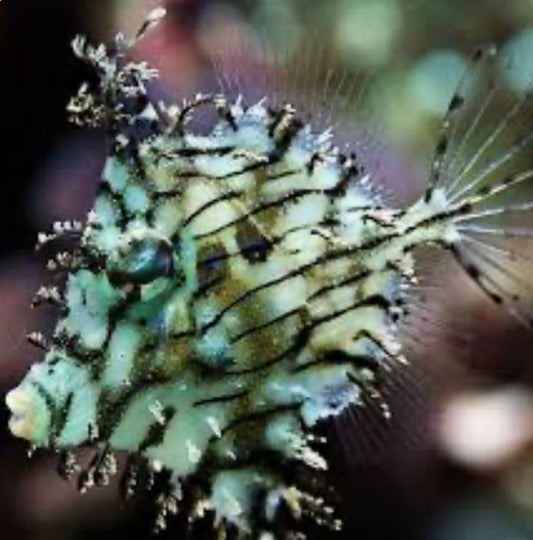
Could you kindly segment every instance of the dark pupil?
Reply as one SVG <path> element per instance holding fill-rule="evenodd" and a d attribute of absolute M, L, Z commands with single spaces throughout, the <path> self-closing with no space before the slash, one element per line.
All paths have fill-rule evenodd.
<path fill-rule="evenodd" d="M 241 254 L 249 263 L 263 262 L 267 260 L 273 246 L 269 240 L 265 238 L 259 229 L 252 223 L 248 221 L 240 223 L 237 228 L 236 239 L 240 249 Z"/>
<path fill-rule="evenodd" d="M 252 239 L 244 242 L 241 246 L 242 254 L 245 258 L 251 262 L 262 262 L 266 261 L 269 252 L 271 248 L 270 244 L 265 238 L 259 237 L 261 238 Z"/>

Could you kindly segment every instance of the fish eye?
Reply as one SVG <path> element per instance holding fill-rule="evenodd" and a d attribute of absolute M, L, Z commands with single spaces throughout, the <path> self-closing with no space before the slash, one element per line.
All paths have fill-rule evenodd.
<path fill-rule="evenodd" d="M 108 257 L 107 272 L 110 282 L 115 285 L 132 284 L 142 285 L 150 283 L 159 278 L 169 276 L 174 270 L 174 258 L 173 247 L 169 240 L 154 231 L 141 229 L 124 234 L 116 250 Z"/>

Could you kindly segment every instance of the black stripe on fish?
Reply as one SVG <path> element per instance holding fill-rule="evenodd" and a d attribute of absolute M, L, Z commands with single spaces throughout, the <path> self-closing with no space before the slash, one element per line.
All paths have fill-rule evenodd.
<path fill-rule="evenodd" d="M 259 292 L 280 284 L 288 280 L 301 276 L 305 272 L 322 264 L 348 257 L 357 252 L 372 250 L 398 237 L 398 233 L 394 233 L 378 238 L 373 239 L 359 246 L 352 246 L 317 257 L 315 260 L 300 266 L 275 279 L 263 283 L 247 291 L 227 305 L 199 330 L 204 333 L 215 325 L 229 312 L 238 305 L 253 296 Z"/>
<path fill-rule="evenodd" d="M 268 210 L 274 209 L 278 207 L 283 207 L 288 203 L 297 201 L 304 197 L 312 195 L 323 195 L 327 197 L 333 191 L 330 189 L 297 189 L 276 199 L 262 203 L 251 209 L 249 211 L 230 222 L 221 225 L 207 232 L 195 235 L 195 240 L 201 240 L 210 236 L 215 235 L 237 225 L 241 222 L 248 220 L 251 216 L 256 216 Z"/>
<path fill-rule="evenodd" d="M 52 426 L 51 435 L 52 440 L 58 440 L 61 436 L 65 428 L 69 418 L 74 398 L 74 393 L 70 392 L 67 396 L 63 405 L 62 405 L 57 408 L 57 412 L 55 420 Z"/>
<path fill-rule="evenodd" d="M 256 326 L 248 328 L 233 338 L 232 337 L 231 344 L 233 345 L 238 342 L 246 338 L 251 336 L 256 333 L 276 325 L 283 322 L 292 317 L 297 316 L 302 316 L 302 313 L 305 312 L 305 306 L 300 308 L 294 309 L 276 317 L 266 322 Z"/>
<path fill-rule="evenodd" d="M 163 442 L 167 428 L 177 412 L 174 406 L 165 406 L 161 412 L 161 418 L 156 419 L 149 427 L 144 439 L 141 443 L 138 451 L 141 453 L 147 450 L 148 448 L 158 446 Z"/>
<path fill-rule="evenodd" d="M 248 391 L 242 391 L 231 394 L 223 395 L 219 396 L 211 397 L 196 401 L 193 404 L 194 407 L 204 406 L 216 404 L 227 403 L 238 399 L 244 397 L 248 395 Z"/>
<path fill-rule="evenodd" d="M 222 431 L 222 437 L 223 437 L 233 430 L 244 425 L 249 423 L 264 422 L 268 421 L 271 418 L 287 412 L 291 412 L 297 410 L 301 407 L 302 403 L 298 402 L 290 405 L 282 405 L 259 411 L 255 411 L 237 418 L 224 427 Z"/>

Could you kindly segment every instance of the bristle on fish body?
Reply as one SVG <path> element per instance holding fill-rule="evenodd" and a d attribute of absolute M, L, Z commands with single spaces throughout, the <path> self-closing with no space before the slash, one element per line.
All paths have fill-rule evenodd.
<path fill-rule="evenodd" d="M 132 43 L 119 35 L 112 52 L 77 38 L 74 53 L 92 66 L 101 79 L 97 89 L 84 85 L 67 108 L 77 125 L 105 128 L 109 153 L 94 205 L 85 223 L 57 224 L 51 234 L 39 237 L 43 250 L 65 234 L 78 240 L 75 250 L 54 255 L 49 269 L 67 274 L 63 292 L 54 284 L 39 291 L 35 302 L 57 305 L 63 313 L 50 339 L 34 332 L 29 339 L 45 351 L 44 361 L 32 366 L 22 383 L 7 395 L 11 432 L 34 445 L 62 452 L 60 471 L 67 479 L 77 474 L 80 490 L 103 484 L 116 469 L 114 452 L 128 452 L 132 458 L 121 484 L 127 498 L 140 489 L 141 479 L 159 477 L 157 529 L 165 528 L 167 518 L 181 509 L 192 520 L 207 515 L 220 535 L 234 529 L 243 537 L 290 536 L 305 516 L 336 530 L 342 525 L 313 478 L 322 476 L 328 468 L 316 427 L 380 396 L 381 381 L 408 363 L 398 332 L 409 291 L 417 281 L 415 261 L 420 247 L 431 245 L 451 253 L 488 296 L 526 326 L 532 326 L 530 286 L 523 271 L 533 256 L 527 243 L 533 235 L 531 93 L 511 97 L 496 75 L 499 56 L 492 47 L 475 56 L 448 108 L 435 153 L 427 189 L 413 205 L 391 208 L 376 188 L 372 170 L 354 153 L 344 153 L 335 144 L 332 130 L 321 132 L 301 117 L 294 102 L 247 101 L 246 94 L 235 98 L 224 93 L 198 94 L 176 107 L 152 101 L 146 88 L 158 73 L 128 57 Z M 206 134 L 191 129 L 190 120 L 207 108 L 218 118 Z M 97 452 L 88 468 L 80 472 L 74 451 L 89 446 Z M 159 9 L 148 18 L 137 40 L 164 14 Z M 290 524 L 281 529 L 278 518 L 282 513 Z M 379 406 L 384 416 L 393 415 L 384 402 Z"/>

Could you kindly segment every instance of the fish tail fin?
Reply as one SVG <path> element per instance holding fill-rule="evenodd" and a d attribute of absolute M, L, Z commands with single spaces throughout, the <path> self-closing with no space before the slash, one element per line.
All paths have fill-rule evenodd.
<path fill-rule="evenodd" d="M 491 47 L 476 53 L 451 100 L 441 128 L 440 138 L 435 151 L 426 200 L 430 200 L 439 189 L 447 204 L 454 227 L 454 238 L 447 244 L 457 260 L 487 295 L 528 327 L 533 329 L 533 222 L 533 86 L 517 90 L 510 88 L 508 74 L 517 67 L 512 59 Z"/>

